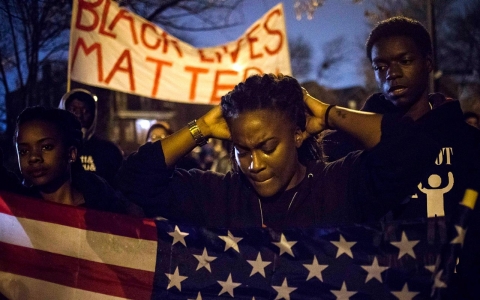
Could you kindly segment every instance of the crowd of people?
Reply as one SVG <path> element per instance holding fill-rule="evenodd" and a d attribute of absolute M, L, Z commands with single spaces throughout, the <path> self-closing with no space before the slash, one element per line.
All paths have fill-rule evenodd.
<path fill-rule="evenodd" d="M 53 202 L 150 218 L 163 217 L 175 222 L 200 226 L 235 228 L 269 228 L 278 231 L 293 227 L 306 227 L 390 220 L 445 217 L 447 226 L 466 189 L 480 189 L 480 132 L 475 114 L 462 112 L 459 101 L 448 98 L 439 93 L 428 94 L 429 76 L 433 69 L 432 46 L 429 34 L 419 22 L 403 17 L 395 17 L 379 22 L 369 35 L 366 45 L 366 54 L 372 65 L 379 91 L 368 98 L 360 111 L 327 104 L 312 97 L 292 76 L 268 74 L 250 76 L 221 98 L 220 104 L 176 132 L 163 123 L 154 124 L 148 132 L 146 142 L 134 153 L 125 158 L 116 145 L 95 136 L 97 98 L 87 90 L 72 90 L 61 99 L 59 108 L 28 107 L 18 116 L 14 139 L 22 180 L 4 168 L 1 172 L 0 188 Z M 480 217 L 477 204 L 465 241 L 464 255 L 469 260 L 460 258 L 457 270 L 460 277 L 459 289 L 465 298 L 474 298 L 474 289 L 480 281 Z M 206 145 L 209 139 L 222 141 L 221 158 L 197 160 L 190 155 L 196 147 L 206 147 L 201 155 L 212 155 Z"/>

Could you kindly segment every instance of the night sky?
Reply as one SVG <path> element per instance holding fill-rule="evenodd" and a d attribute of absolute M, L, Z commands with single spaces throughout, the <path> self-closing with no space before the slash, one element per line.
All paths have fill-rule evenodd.
<path fill-rule="evenodd" d="M 245 0 L 243 5 L 244 19 L 241 26 L 220 30 L 216 32 L 195 33 L 195 46 L 200 47 L 222 44 L 239 38 L 251 24 L 279 2 L 283 2 L 286 16 L 287 34 L 289 39 L 295 38 L 301 35 L 310 43 L 314 51 L 312 63 L 317 66 L 322 54 L 322 45 L 338 36 L 345 36 L 349 47 L 350 62 L 343 64 L 342 69 L 335 73 L 334 78 L 327 78 L 322 84 L 334 88 L 346 87 L 356 85 L 362 85 L 364 80 L 359 68 L 360 60 L 363 56 L 363 46 L 369 30 L 364 15 L 365 3 L 354 4 L 349 0 L 326 0 L 324 5 L 315 12 L 312 20 L 308 20 L 304 14 L 300 21 L 296 19 L 293 0 L 280 1 L 276 0 Z M 313 79 L 315 75 L 312 73 L 309 78 L 303 80 Z"/>

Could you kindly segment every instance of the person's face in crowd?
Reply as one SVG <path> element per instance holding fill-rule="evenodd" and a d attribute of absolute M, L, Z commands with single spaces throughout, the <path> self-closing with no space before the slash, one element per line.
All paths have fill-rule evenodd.
<path fill-rule="evenodd" d="M 429 74 L 432 69 L 432 62 L 430 57 L 423 57 L 417 46 L 412 38 L 405 36 L 394 36 L 381 39 L 374 44 L 371 51 L 372 61 L 372 66 L 374 70 L 376 81 L 379 87 L 386 98 L 398 107 L 408 109 L 420 100 L 423 99 L 428 101 L 428 90 Z"/>
<path fill-rule="evenodd" d="M 164 139 L 168 134 L 166 130 L 164 128 L 160 127 L 156 127 L 151 131 L 147 140 L 149 142 L 153 142 Z"/>
<path fill-rule="evenodd" d="M 44 121 L 34 120 L 22 124 L 18 129 L 16 141 L 17 154 L 20 170 L 27 183 L 40 188 L 55 190 L 67 180 L 68 180 L 70 175 L 69 160 L 75 159 L 76 150 L 73 146 L 67 149 L 62 140 L 62 135 L 53 124 Z"/>
<path fill-rule="evenodd" d="M 229 122 L 229 126 L 235 151 L 235 159 L 240 169 L 261 197 L 269 197 L 297 185 L 304 178 L 304 170 L 298 159 L 297 148 L 302 145 L 301 131 L 293 124 L 291 124 L 283 113 L 269 110 L 258 110 L 243 113 Z"/>
<path fill-rule="evenodd" d="M 70 101 L 68 105 L 67 110 L 74 114 L 81 124 L 82 128 L 89 128 L 92 124 L 94 117 L 94 113 L 89 105 L 83 101 L 76 99 L 74 99 Z"/>
<path fill-rule="evenodd" d="M 476 118 L 474 117 L 470 117 L 465 120 L 466 122 L 467 123 L 472 126 L 476 128 L 478 128 L 479 122 L 480 121 Z"/>

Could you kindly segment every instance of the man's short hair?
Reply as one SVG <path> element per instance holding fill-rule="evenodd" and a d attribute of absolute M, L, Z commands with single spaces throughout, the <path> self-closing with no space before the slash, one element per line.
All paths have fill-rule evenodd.
<path fill-rule="evenodd" d="M 370 33 L 366 43 L 366 54 L 369 60 L 372 61 L 372 57 L 371 53 L 374 44 L 382 39 L 394 36 L 405 36 L 410 38 L 414 41 L 422 55 L 425 57 L 432 54 L 432 44 L 430 35 L 424 26 L 419 21 L 409 18 L 401 16 L 397 16 L 379 22 Z"/>

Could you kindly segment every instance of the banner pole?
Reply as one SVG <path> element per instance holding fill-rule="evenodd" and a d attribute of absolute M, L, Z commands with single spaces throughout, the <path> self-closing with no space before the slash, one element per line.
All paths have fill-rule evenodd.
<path fill-rule="evenodd" d="M 72 51 L 73 34 L 72 34 L 74 26 L 74 19 L 76 18 L 78 9 L 78 5 L 77 0 L 73 0 L 72 2 L 72 6 L 71 23 L 70 30 L 69 47 L 68 56 L 67 77 L 67 83 L 66 92 L 69 92 L 71 88 L 71 71 L 72 65 L 71 67 L 72 61 L 72 56 L 71 49 Z"/>

